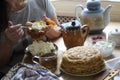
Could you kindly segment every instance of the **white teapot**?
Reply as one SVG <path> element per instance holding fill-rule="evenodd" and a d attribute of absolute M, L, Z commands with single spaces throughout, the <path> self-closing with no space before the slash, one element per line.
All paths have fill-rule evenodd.
<path fill-rule="evenodd" d="M 96 34 L 101 33 L 103 29 L 107 26 L 110 21 L 110 10 L 112 6 L 110 5 L 105 9 L 101 7 L 101 3 L 100 0 L 87 0 L 86 4 L 87 8 L 85 8 L 81 5 L 77 5 L 75 8 L 75 15 L 76 19 L 82 23 L 82 25 L 87 24 L 90 28 L 90 34 Z M 76 10 L 80 7 L 82 10 L 81 14 L 80 19 L 78 15 L 78 10 Z"/>

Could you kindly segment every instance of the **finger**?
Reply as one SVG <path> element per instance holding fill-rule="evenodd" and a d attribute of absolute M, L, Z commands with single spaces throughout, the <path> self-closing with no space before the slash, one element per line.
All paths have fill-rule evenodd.
<path fill-rule="evenodd" d="M 10 26 L 9 29 L 10 32 L 15 32 L 19 29 L 22 29 L 21 24 L 17 24 L 19 25 Z"/>
<path fill-rule="evenodd" d="M 15 25 L 11 28 L 14 30 L 16 30 L 20 28 L 22 29 L 21 25 L 22 27 L 22 24 L 18 24 L 16 25 Z"/>
<path fill-rule="evenodd" d="M 21 38 L 24 34 L 24 32 L 21 28 L 18 32 L 18 36 Z"/>
<path fill-rule="evenodd" d="M 7 32 L 6 30 L 6 36 L 11 39 L 14 38 L 14 37 L 19 35 L 21 31 L 20 30 L 18 31 L 12 31 L 8 30 Z"/>
<path fill-rule="evenodd" d="M 11 40 L 15 40 L 15 39 L 19 40 L 19 38 L 21 38 L 23 36 L 24 32 L 22 28 L 21 29 L 21 24 L 16 25 L 15 27 L 6 29 L 6 31 L 5 32 L 7 37 Z"/>
<path fill-rule="evenodd" d="M 23 36 L 21 32 L 19 35 L 14 36 L 14 40 L 16 41 L 20 41 L 18 40 L 22 39 Z"/>
<path fill-rule="evenodd" d="M 17 42 L 21 39 L 21 35 L 15 35 L 14 36 L 13 35 L 11 39 L 13 42 Z"/>
<path fill-rule="evenodd" d="M 8 39 L 14 43 L 15 42 L 19 39 L 18 38 L 17 36 L 19 36 L 13 33 L 10 33 L 10 32 L 6 30 L 5 33 L 5 34 L 7 38 Z"/>
<path fill-rule="evenodd" d="M 12 26 L 13 24 L 13 22 L 12 21 L 8 21 L 8 26 Z"/>
<path fill-rule="evenodd" d="M 22 35 L 23 37 L 24 32 L 21 30 L 17 31 L 14 32 L 9 34 L 9 36 L 14 37 L 15 36 L 16 37 L 17 36 L 21 38 Z"/>

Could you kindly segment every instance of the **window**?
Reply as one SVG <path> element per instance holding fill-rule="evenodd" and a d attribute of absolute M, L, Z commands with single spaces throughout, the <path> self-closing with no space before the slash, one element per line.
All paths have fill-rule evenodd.
<path fill-rule="evenodd" d="M 56 11 L 58 15 L 67 16 L 74 16 L 74 14 L 75 6 L 79 4 L 84 5 L 82 6 L 86 7 L 86 3 L 85 5 L 86 0 L 56 0 L 52 1 L 56 9 Z M 101 0 L 101 5 L 104 9 L 105 8 L 109 5 L 112 5 L 112 7 L 110 11 L 111 21 L 119 21 L 120 23 L 120 17 L 119 19 L 120 13 L 120 8 L 119 10 L 120 5 L 119 7 L 120 3 L 120 0 Z"/>
<path fill-rule="evenodd" d="M 116 2 L 120 2 L 120 0 L 100 0 L 103 1 L 111 1 Z"/>

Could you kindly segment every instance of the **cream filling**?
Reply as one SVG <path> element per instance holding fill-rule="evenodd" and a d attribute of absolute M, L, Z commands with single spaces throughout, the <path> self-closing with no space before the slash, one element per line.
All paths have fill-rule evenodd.
<path fill-rule="evenodd" d="M 44 28 L 46 27 L 46 22 L 42 21 L 38 22 L 36 22 L 32 24 L 31 29 L 35 30 L 39 30 L 40 31 Z"/>

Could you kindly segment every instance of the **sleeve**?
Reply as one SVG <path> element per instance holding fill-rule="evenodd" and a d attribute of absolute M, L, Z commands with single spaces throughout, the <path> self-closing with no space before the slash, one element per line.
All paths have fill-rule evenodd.
<path fill-rule="evenodd" d="M 55 13 L 55 8 L 52 4 L 50 0 L 45 0 L 46 2 L 46 16 L 50 17 L 54 15 Z"/>
<path fill-rule="evenodd" d="M 54 15 L 55 13 L 55 9 L 51 1 L 49 0 L 36 0 L 37 4 L 44 10 L 47 17 L 50 17 Z"/>

